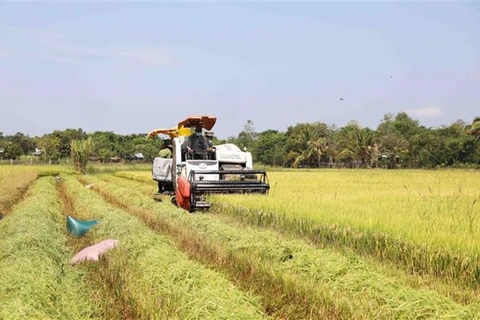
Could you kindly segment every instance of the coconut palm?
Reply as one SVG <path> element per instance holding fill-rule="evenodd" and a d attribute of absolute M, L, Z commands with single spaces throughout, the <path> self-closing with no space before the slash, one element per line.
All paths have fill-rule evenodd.
<path fill-rule="evenodd" d="M 292 163 L 292 166 L 297 167 L 301 164 L 304 163 L 320 165 L 326 149 L 326 137 L 329 136 L 331 130 L 326 124 L 319 122 L 313 123 L 303 123 L 291 128 L 287 132 L 287 150 L 288 154 L 286 160 Z"/>
<path fill-rule="evenodd" d="M 374 149 L 375 140 L 374 136 L 373 131 L 365 129 L 356 130 L 350 137 L 344 149 L 340 152 L 339 157 L 346 159 L 359 161 L 363 165 L 370 166 L 372 159 L 372 155 L 374 155 L 375 147 Z"/>
<path fill-rule="evenodd" d="M 466 132 L 471 135 L 475 137 L 476 137 L 475 143 L 476 141 L 477 143 L 480 139 L 480 117 L 475 117 L 471 125 L 466 126 Z"/>
<path fill-rule="evenodd" d="M 293 167 L 298 167 L 300 163 L 301 163 L 305 161 L 311 162 L 314 158 L 317 163 L 317 164 L 320 168 L 321 162 L 321 158 L 323 153 L 323 149 L 324 139 L 322 138 L 317 138 L 319 139 L 311 140 L 307 141 L 307 147 L 302 153 L 297 156 L 293 164 Z"/>

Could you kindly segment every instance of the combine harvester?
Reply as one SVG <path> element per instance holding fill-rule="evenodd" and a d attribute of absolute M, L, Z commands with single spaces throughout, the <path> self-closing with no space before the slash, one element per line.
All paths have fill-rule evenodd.
<path fill-rule="evenodd" d="M 252 193 L 267 194 L 270 188 L 265 170 L 253 170 L 252 156 L 250 152 L 242 151 L 236 145 L 228 143 L 214 146 L 212 141 L 213 135 L 212 129 L 216 122 L 216 117 L 206 116 L 191 116 L 182 121 L 175 127 L 171 129 L 157 129 L 148 133 L 147 139 L 162 134 L 168 135 L 172 141 L 173 149 L 173 158 L 155 158 L 152 170 L 153 180 L 163 182 L 167 187 L 167 194 L 172 195 L 172 202 L 178 206 L 190 212 L 209 209 L 210 205 L 206 200 L 206 195 L 214 193 Z M 206 130 L 204 136 L 208 146 L 207 151 L 193 150 L 189 152 L 182 148 L 182 144 L 194 131 L 199 126 Z"/>

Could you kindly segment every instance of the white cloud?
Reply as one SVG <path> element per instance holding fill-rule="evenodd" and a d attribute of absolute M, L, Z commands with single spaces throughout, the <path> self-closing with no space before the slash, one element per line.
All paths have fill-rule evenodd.
<path fill-rule="evenodd" d="M 66 38 L 64 35 L 56 33 L 46 32 L 42 32 L 34 31 L 33 34 L 39 37 L 44 39 L 56 41 L 60 40 L 64 40 Z"/>
<path fill-rule="evenodd" d="M 166 47 L 148 48 L 142 47 L 137 44 L 133 45 L 128 43 L 106 43 L 102 45 L 86 45 L 75 43 L 68 35 L 50 31 L 43 31 L 30 28 L 18 27 L 9 27 L 8 30 L 12 39 L 20 39 L 20 43 L 30 43 L 28 54 L 24 52 L 23 56 L 34 56 L 55 61 L 70 63 L 82 63 L 82 60 L 93 61 L 97 59 L 117 60 L 120 58 L 124 58 L 149 65 L 159 67 L 167 67 L 179 63 L 171 58 L 170 50 Z M 0 59 L 10 57 L 11 53 L 0 50 Z M 25 47 L 24 49 L 19 51 L 25 51 Z"/>
<path fill-rule="evenodd" d="M 407 109 L 406 111 L 408 115 L 419 117 L 435 117 L 439 116 L 443 114 L 443 111 L 438 108 L 420 108 L 416 109 Z"/>
<path fill-rule="evenodd" d="M 0 59 L 3 59 L 8 58 L 12 56 L 12 53 L 5 51 L 0 51 Z"/>
<path fill-rule="evenodd" d="M 49 47 L 57 50 L 61 52 L 70 54 L 79 55 L 96 55 L 101 56 L 105 54 L 101 54 L 98 50 L 94 48 L 75 45 L 73 45 L 63 42 L 58 41 L 54 40 L 56 41 L 51 41 L 45 45 Z"/>
<path fill-rule="evenodd" d="M 77 64 L 81 64 L 82 62 L 78 60 L 69 58 L 67 57 L 63 57 L 54 55 L 46 54 L 33 54 L 32 56 L 44 59 L 46 59 L 54 61 L 68 63 Z"/>
<path fill-rule="evenodd" d="M 129 52 L 124 52 L 120 53 L 121 56 L 128 57 L 147 64 L 157 66 L 164 67 L 173 65 L 173 61 L 170 57 L 168 50 L 164 49 L 147 49 L 149 50 L 144 50 Z"/>
<path fill-rule="evenodd" d="M 28 37 L 34 36 L 33 37 L 52 40 L 60 40 L 65 38 L 63 35 L 55 32 L 51 32 L 37 31 L 39 30 L 35 28 L 16 26 L 7 26 L 6 28 L 5 26 L 5 31 L 12 32 L 17 36 L 23 37 L 27 36 Z"/>

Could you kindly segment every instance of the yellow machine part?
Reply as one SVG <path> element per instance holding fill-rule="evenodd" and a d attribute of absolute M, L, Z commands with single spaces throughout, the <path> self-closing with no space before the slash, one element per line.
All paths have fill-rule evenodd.
<path fill-rule="evenodd" d="M 193 132 L 190 128 L 181 126 L 182 127 L 176 127 L 169 129 L 157 129 L 153 130 L 148 133 L 147 138 L 151 138 L 159 134 L 165 134 L 169 136 L 171 138 L 175 138 L 181 136 L 190 136 Z"/>

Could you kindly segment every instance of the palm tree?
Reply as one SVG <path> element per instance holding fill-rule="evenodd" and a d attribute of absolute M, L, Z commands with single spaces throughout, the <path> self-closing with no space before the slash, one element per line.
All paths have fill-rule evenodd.
<path fill-rule="evenodd" d="M 325 139 L 325 142 L 323 146 L 323 151 L 324 155 L 328 158 L 329 167 L 335 167 L 335 162 L 338 156 L 338 153 L 336 141 L 331 137 L 327 139 Z"/>
<path fill-rule="evenodd" d="M 304 162 L 310 163 L 311 162 L 311 158 L 315 155 L 314 149 L 312 148 L 307 148 L 300 154 L 296 157 L 292 165 L 294 168 L 298 168 L 299 165 Z"/>
<path fill-rule="evenodd" d="M 296 159 L 300 156 L 300 153 L 294 151 L 290 151 L 285 155 L 285 159 L 288 164 L 292 167 L 298 166 L 298 163 L 296 163 Z"/>
<path fill-rule="evenodd" d="M 480 117 L 475 117 L 471 125 L 466 126 L 465 131 L 469 134 L 475 137 L 476 137 L 475 143 L 476 141 L 477 143 L 480 139 Z"/>
<path fill-rule="evenodd" d="M 304 124 L 299 127 L 298 131 L 294 134 L 293 139 L 293 147 L 290 153 L 290 157 L 294 156 L 293 167 L 298 167 L 301 163 L 306 162 L 311 162 L 313 157 L 316 157 L 316 152 L 314 146 L 311 142 L 317 140 L 319 136 L 313 125 L 309 124 Z"/>
<path fill-rule="evenodd" d="M 322 157 L 324 156 L 327 149 L 327 137 L 332 129 L 331 129 L 324 123 L 317 122 L 315 123 L 307 123 L 299 124 L 294 128 L 292 128 L 290 142 L 287 148 L 287 153 L 286 160 L 291 162 L 293 167 L 298 167 L 301 163 L 306 163 L 310 164 L 315 163 L 319 166 L 321 166 Z"/>
<path fill-rule="evenodd" d="M 311 161 L 314 157 L 316 161 L 319 168 L 321 165 L 321 158 L 323 154 L 323 150 L 324 140 L 323 138 L 319 138 L 315 140 L 311 140 L 307 141 L 307 147 L 302 153 L 298 155 L 293 164 L 294 167 L 298 167 L 298 165 L 304 161 Z"/>
<path fill-rule="evenodd" d="M 357 131 L 352 135 L 351 135 L 347 143 L 345 148 L 340 152 L 339 156 L 345 159 L 357 160 L 363 165 L 370 166 L 372 159 L 376 152 L 374 147 L 375 139 L 372 131 L 363 129 Z"/>

